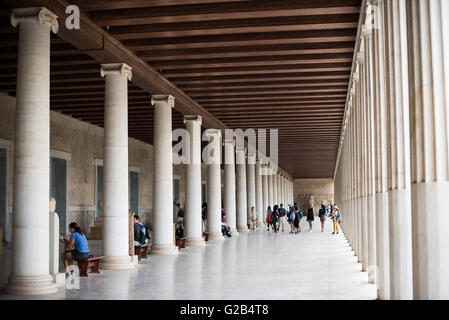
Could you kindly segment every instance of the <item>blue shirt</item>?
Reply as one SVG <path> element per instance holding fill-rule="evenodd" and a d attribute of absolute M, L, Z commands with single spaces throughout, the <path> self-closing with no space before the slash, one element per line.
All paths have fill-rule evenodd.
<path fill-rule="evenodd" d="M 77 232 L 75 232 L 71 235 L 71 239 L 75 239 L 75 243 L 74 244 L 77 251 L 83 253 L 88 253 L 89 251 L 89 249 L 87 239 L 85 235 Z"/>

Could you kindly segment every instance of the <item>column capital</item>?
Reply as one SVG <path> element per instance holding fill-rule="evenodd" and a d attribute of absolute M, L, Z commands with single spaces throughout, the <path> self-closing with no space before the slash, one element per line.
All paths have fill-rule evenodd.
<path fill-rule="evenodd" d="M 108 64 L 101 64 L 101 68 L 100 71 L 101 77 L 105 77 L 105 75 L 110 74 L 114 74 L 125 75 L 131 82 L 132 76 L 132 68 L 128 65 L 125 63 L 110 63 Z"/>
<path fill-rule="evenodd" d="M 357 63 L 361 65 L 363 65 L 364 64 L 365 56 L 363 51 L 359 51 L 357 54 Z"/>
<path fill-rule="evenodd" d="M 52 32 L 56 34 L 58 32 L 59 26 L 57 19 L 59 17 L 51 11 L 44 7 L 30 7 L 28 8 L 22 8 L 14 9 L 10 17 L 10 21 L 13 27 L 17 27 L 18 24 L 24 21 L 31 21 L 36 22 L 39 24 L 48 25 L 51 29 Z"/>
<path fill-rule="evenodd" d="M 171 108 L 174 108 L 175 98 L 171 95 L 165 95 L 161 94 L 159 95 L 152 95 L 151 98 L 151 105 L 155 105 L 157 103 L 164 103 L 168 104 Z"/>
<path fill-rule="evenodd" d="M 206 131 L 204 132 L 207 137 L 216 137 L 221 138 L 221 130 L 219 129 L 206 129 L 208 130 L 204 130 Z"/>
<path fill-rule="evenodd" d="M 187 124 L 185 123 L 190 121 L 193 122 L 199 122 L 199 125 L 203 124 L 202 123 L 202 117 L 199 115 L 185 115 L 184 118 L 184 124 Z"/>

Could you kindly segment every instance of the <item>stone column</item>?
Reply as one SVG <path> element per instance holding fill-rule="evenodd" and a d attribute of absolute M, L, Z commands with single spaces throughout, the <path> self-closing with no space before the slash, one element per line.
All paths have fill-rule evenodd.
<path fill-rule="evenodd" d="M 411 187 L 413 230 L 413 265 L 414 299 L 449 299 L 449 217 L 448 213 L 449 179 L 449 25 L 449 3 L 445 0 L 412 0 L 407 2 L 408 31 L 410 36 L 409 54 L 410 60 L 410 88 L 411 174 Z"/>
<path fill-rule="evenodd" d="M 273 170 L 273 206 L 276 205 L 280 206 L 279 205 L 278 192 L 278 178 L 277 171 Z"/>
<path fill-rule="evenodd" d="M 224 167 L 224 209 L 225 211 L 227 224 L 230 226 L 232 235 L 234 237 L 238 236 L 236 217 L 236 182 L 235 159 L 235 139 L 227 140 L 225 138 L 224 143 L 225 162 Z"/>
<path fill-rule="evenodd" d="M 247 204 L 246 177 L 246 166 L 245 155 L 246 151 L 244 147 L 236 146 L 236 170 L 237 192 L 236 196 L 237 200 L 237 228 L 238 232 L 248 232 L 247 219 Z"/>
<path fill-rule="evenodd" d="M 266 209 L 265 209 L 266 211 L 269 205 L 273 210 L 273 202 L 274 204 L 273 197 L 273 193 L 274 195 L 273 188 L 273 171 L 272 167 L 268 165 L 267 167 L 267 171 L 268 189 L 268 205 Z"/>
<path fill-rule="evenodd" d="M 174 97 L 170 95 L 152 95 L 151 103 L 154 107 L 154 127 L 153 150 L 153 241 L 150 253 L 154 255 L 178 255 L 178 249 L 173 242 L 174 233 L 173 228 L 173 215 L 172 211 L 173 205 L 173 185 L 172 142 L 172 109 L 174 106 Z"/>
<path fill-rule="evenodd" d="M 376 263 L 378 267 L 377 288 L 377 293 L 378 299 L 387 300 L 390 298 L 389 255 L 388 190 L 388 180 L 387 139 L 388 125 L 387 121 L 386 82 L 385 50 L 384 11 L 384 0 L 377 2 L 377 7 L 374 18 L 376 27 L 373 32 L 374 46 L 374 62 L 375 83 L 374 87 L 375 101 L 375 135 L 375 162 L 376 170 L 375 174 L 376 182 L 376 193 L 375 197 L 376 205 Z"/>
<path fill-rule="evenodd" d="M 407 41 L 406 26 L 406 0 L 392 0 L 386 2 L 386 32 L 388 36 L 387 49 L 389 60 L 387 64 L 387 94 L 389 98 L 387 110 L 387 122 L 389 126 L 388 144 L 389 200 L 390 268 L 390 282 L 391 298 L 395 300 L 413 299 L 412 244 L 411 214 L 410 157 L 409 103 Z"/>
<path fill-rule="evenodd" d="M 103 201 L 104 207 L 102 223 L 102 242 L 104 259 L 102 263 L 102 269 L 123 269 L 134 268 L 129 256 L 128 203 L 128 93 L 128 82 L 132 76 L 131 69 L 128 65 L 121 63 L 113 63 L 111 64 L 102 64 L 100 72 L 102 77 L 105 77 L 105 102 L 104 125 L 104 173 L 103 184 L 104 196 Z"/>
<path fill-rule="evenodd" d="M 184 122 L 189 133 L 190 152 L 188 161 L 186 165 L 186 185 L 185 192 L 186 196 L 185 205 L 185 217 L 184 221 L 185 227 L 186 246 L 205 246 L 205 242 L 202 236 L 201 219 L 201 128 L 202 120 L 201 116 L 195 115 L 186 115 L 184 118 Z"/>
<path fill-rule="evenodd" d="M 248 152 L 247 157 L 247 222 L 251 221 L 251 209 L 252 207 L 256 208 L 255 181 L 255 166 L 256 154 L 253 152 Z"/>
<path fill-rule="evenodd" d="M 266 214 L 269 203 L 269 195 L 268 184 L 269 176 L 267 175 L 268 171 L 268 165 L 266 164 L 261 165 L 262 180 L 263 198 L 262 215 L 262 219 L 265 226 L 266 220 Z"/>
<path fill-rule="evenodd" d="M 376 205 L 374 196 L 375 190 L 375 177 L 374 154 L 374 91 L 374 77 L 373 48 L 373 39 L 372 34 L 373 28 L 372 24 L 373 14 L 373 6 L 367 5 L 367 11 L 366 22 L 362 30 L 362 38 L 364 39 L 366 64 L 364 64 L 365 68 L 366 98 L 366 115 L 367 133 L 366 137 L 367 151 L 367 223 L 368 257 L 368 270 L 369 282 L 375 284 L 376 271 L 377 267 L 376 262 L 376 222 L 375 218 L 376 212 Z"/>
<path fill-rule="evenodd" d="M 11 18 L 11 22 L 13 26 L 19 25 L 19 33 L 16 93 L 16 120 L 14 154 L 14 202 L 12 254 L 12 268 L 5 291 L 10 294 L 44 294 L 55 293 L 57 289 L 49 273 L 49 176 L 50 138 L 50 115 L 49 102 L 50 80 L 50 31 L 57 32 L 58 28 L 57 16 L 45 8 L 26 8 L 24 9 L 14 9 Z"/>
<path fill-rule="evenodd" d="M 263 227 L 264 225 L 264 216 L 263 211 L 264 213 L 263 196 L 263 185 L 261 167 L 261 161 L 259 158 L 256 163 L 255 170 L 256 170 L 255 174 L 256 190 L 256 200 L 257 222 L 257 227 Z"/>
<path fill-rule="evenodd" d="M 218 129 L 207 129 L 205 135 L 210 139 L 209 145 L 213 151 L 207 165 L 207 226 L 209 234 L 208 237 L 209 240 L 224 240 L 221 230 L 221 171 L 220 167 L 221 163 L 221 131 Z"/>

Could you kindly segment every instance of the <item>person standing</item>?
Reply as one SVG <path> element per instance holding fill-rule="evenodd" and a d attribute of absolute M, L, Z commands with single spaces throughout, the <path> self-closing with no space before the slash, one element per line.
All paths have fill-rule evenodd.
<path fill-rule="evenodd" d="M 319 211 L 319 216 L 321 224 L 321 232 L 324 232 L 324 226 L 326 218 L 326 207 L 323 202 L 322 206 L 321 204 L 321 209 Z"/>
<path fill-rule="evenodd" d="M 283 205 L 281 202 L 280 207 L 278 210 L 279 214 L 279 230 L 282 225 L 282 232 L 284 232 L 284 228 L 286 223 L 286 211 L 284 207 L 283 209 Z"/>
<path fill-rule="evenodd" d="M 279 221 L 279 218 L 278 207 L 276 204 L 273 208 L 272 215 L 272 223 L 274 232 L 277 233 L 279 229 L 278 225 Z"/>
<path fill-rule="evenodd" d="M 341 215 L 340 211 L 338 207 L 339 206 L 334 205 L 333 208 L 333 212 L 331 218 L 333 221 L 333 230 L 332 234 L 338 234 L 339 232 L 339 224 L 342 218 Z"/>
<path fill-rule="evenodd" d="M 309 224 L 309 232 L 312 232 L 312 224 L 314 220 L 314 211 L 313 204 L 311 203 L 309 203 L 309 207 L 307 213 L 307 220 Z"/>
<path fill-rule="evenodd" d="M 298 207 L 296 203 L 294 205 L 294 211 L 295 215 L 294 220 L 294 226 L 296 230 L 295 234 L 299 234 L 301 233 L 300 224 L 301 218 L 303 217 L 301 209 Z"/>
<path fill-rule="evenodd" d="M 270 227 L 271 225 L 272 227 L 272 213 L 271 206 L 268 206 L 266 214 L 267 231 L 269 231 Z"/>

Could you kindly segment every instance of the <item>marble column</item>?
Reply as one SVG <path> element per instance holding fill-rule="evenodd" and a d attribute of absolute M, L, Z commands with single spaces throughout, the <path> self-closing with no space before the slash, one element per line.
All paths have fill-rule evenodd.
<path fill-rule="evenodd" d="M 259 158 L 256 163 L 255 170 L 256 193 L 256 200 L 257 222 L 257 227 L 263 227 L 264 225 L 264 216 L 263 211 L 264 213 L 263 196 L 263 183 L 262 178 L 263 180 L 261 169 L 261 161 Z"/>
<path fill-rule="evenodd" d="M 245 157 L 246 151 L 244 147 L 236 146 L 236 173 L 237 191 L 236 195 L 237 201 L 237 228 L 238 232 L 248 232 L 249 230 L 247 224 L 247 202 L 246 179 L 246 161 Z"/>
<path fill-rule="evenodd" d="M 274 204 L 273 197 L 273 193 L 274 195 L 273 188 L 273 171 L 272 167 L 268 165 L 267 168 L 267 172 L 268 190 L 268 205 L 266 209 L 265 209 L 266 211 L 269 205 L 273 210 L 273 202 Z"/>
<path fill-rule="evenodd" d="M 104 192 L 103 199 L 104 207 L 102 221 L 103 225 L 102 232 L 103 259 L 102 264 L 102 269 L 128 269 L 134 267 L 129 255 L 128 202 L 128 112 L 128 82 L 132 76 L 131 68 L 123 63 L 112 63 L 110 64 L 102 64 L 100 72 L 102 77 L 105 77 L 105 101 L 104 124 L 104 151 L 103 188 Z"/>
<path fill-rule="evenodd" d="M 255 210 L 256 208 L 256 197 L 255 190 L 256 192 L 255 177 L 255 170 L 256 154 L 253 152 L 248 152 L 247 157 L 247 213 L 247 221 L 250 222 L 251 220 L 251 209 L 253 206 Z"/>
<path fill-rule="evenodd" d="M 202 120 L 201 116 L 195 115 L 187 115 L 183 117 L 186 129 L 189 133 L 189 143 L 190 147 L 189 158 L 185 167 L 186 186 L 185 191 L 186 198 L 185 203 L 185 217 L 184 221 L 185 227 L 186 246 L 205 246 L 205 242 L 202 236 L 201 201 L 201 128 Z"/>
<path fill-rule="evenodd" d="M 373 6 L 367 5 L 367 11 L 366 22 L 362 30 L 362 38 L 364 39 L 366 64 L 364 64 L 365 68 L 365 78 L 366 88 L 365 93 L 366 127 L 367 162 L 366 160 L 367 168 L 367 224 L 368 254 L 368 271 L 369 283 L 374 284 L 376 279 L 377 268 L 376 261 L 376 222 L 375 218 L 376 212 L 376 205 L 374 196 L 375 190 L 375 177 L 374 154 L 374 94 L 374 74 L 373 51 L 373 39 L 372 35 L 373 29 L 372 21 L 373 17 Z"/>
<path fill-rule="evenodd" d="M 408 32 L 410 36 L 409 54 L 410 60 L 410 93 L 411 169 L 411 187 L 413 230 L 413 265 L 414 299 L 434 300 L 449 299 L 449 216 L 448 211 L 449 179 L 449 4 L 446 0 L 412 0 L 407 2 Z"/>
<path fill-rule="evenodd" d="M 11 274 L 5 289 L 7 293 L 17 295 L 27 295 L 56 293 L 57 289 L 49 273 L 49 169 L 50 147 L 50 114 L 49 103 L 50 81 L 50 31 L 57 32 L 58 28 L 57 16 L 45 8 L 25 8 L 23 9 L 14 9 L 11 18 L 12 25 L 19 28 L 16 94 L 16 120 L 14 154 L 14 211 L 12 229 L 13 236 L 12 247 L 12 263 Z"/>
<path fill-rule="evenodd" d="M 389 208 L 390 262 L 390 282 L 391 298 L 395 300 L 404 300 L 413 299 L 412 243 L 411 190 L 409 110 L 408 65 L 406 23 L 406 0 L 392 0 L 385 3 L 386 18 L 387 52 L 389 59 L 387 66 L 387 94 L 389 98 L 387 110 L 387 122 L 389 126 L 388 145 L 389 179 Z"/>
<path fill-rule="evenodd" d="M 213 154 L 207 166 L 207 216 L 208 240 L 224 240 L 221 230 L 221 171 L 220 167 L 221 163 L 221 131 L 218 129 L 209 129 L 204 133 L 210 140 L 209 144 L 213 150 Z"/>
<path fill-rule="evenodd" d="M 153 243 L 150 253 L 154 255 L 178 255 L 178 249 L 173 242 L 173 215 L 172 211 L 173 205 L 173 184 L 172 139 L 172 109 L 174 106 L 174 97 L 170 95 L 152 95 L 151 103 L 154 107 L 154 127 L 153 150 Z"/>
<path fill-rule="evenodd" d="M 262 181 L 263 197 L 262 216 L 263 222 L 265 225 L 266 221 L 266 214 L 269 203 L 269 196 L 268 183 L 269 177 L 267 174 L 268 170 L 268 166 L 267 164 L 263 164 L 262 166 L 261 164 Z"/>
<path fill-rule="evenodd" d="M 226 216 L 226 223 L 230 226 L 232 235 L 234 237 L 238 236 L 237 226 L 236 205 L 236 181 L 235 158 L 235 139 L 228 140 L 224 139 L 224 151 L 225 155 L 224 172 L 224 208 Z"/>
<path fill-rule="evenodd" d="M 375 196 L 376 206 L 376 260 L 378 277 L 377 278 L 377 295 L 378 299 L 386 300 L 390 299 L 389 241 L 388 188 L 387 134 L 388 130 L 387 118 L 386 83 L 385 48 L 384 11 L 385 1 L 377 1 L 377 8 L 374 18 L 376 27 L 373 32 L 374 46 L 374 75 L 375 110 L 374 112 L 375 116 L 374 132 L 375 140 L 376 192 Z"/>
<path fill-rule="evenodd" d="M 273 170 L 273 208 L 276 204 L 277 205 L 279 206 L 278 191 L 278 178 L 277 171 Z"/>

